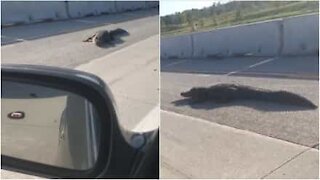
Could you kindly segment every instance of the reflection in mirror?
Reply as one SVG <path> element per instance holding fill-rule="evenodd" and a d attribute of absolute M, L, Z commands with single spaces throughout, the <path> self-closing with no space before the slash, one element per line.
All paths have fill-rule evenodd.
<path fill-rule="evenodd" d="M 16 158 L 54 166 L 78 170 L 87 170 L 93 168 L 97 160 L 99 145 L 99 119 L 95 110 L 91 103 L 85 98 L 70 92 L 42 86 L 2 80 L 1 131 L 1 141 L 2 155 L 4 155 Z"/>

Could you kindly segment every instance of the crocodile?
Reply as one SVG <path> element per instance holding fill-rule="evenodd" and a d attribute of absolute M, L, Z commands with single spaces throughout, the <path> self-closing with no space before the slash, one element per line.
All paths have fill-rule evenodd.
<path fill-rule="evenodd" d="M 117 28 L 117 29 L 109 31 L 107 30 L 102 30 L 97 32 L 91 36 L 82 41 L 85 42 L 92 42 L 96 44 L 98 46 L 102 46 L 106 44 L 110 44 L 114 42 L 114 41 L 118 36 L 122 36 L 130 34 L 125 30 L 120 28 Z"/>
<path fill-rule="evenodd" d="M 268 102 L 272 102 L 282 104 L 300 106 L 315 109 L 318 107 L 306 98 L 297 94 L 291 92 L 280 90 L 275 91 L 271 90 L 253 87 L 244 85 L 236 84 L 227 84 L 221 83 L 223 84 L 218 84 L 208 87 L 192 87 L 189 91 L 183 92 L 180 95 L 191 99 L 193 103 L 199 103 L 203 102 L 210 101 L 217 103 L 227 103 L 232 102 L 238 100 L 254 100 Z"/>

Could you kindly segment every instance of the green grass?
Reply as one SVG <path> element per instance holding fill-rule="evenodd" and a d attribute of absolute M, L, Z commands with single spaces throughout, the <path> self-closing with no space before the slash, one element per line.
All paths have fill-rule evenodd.
<path fill-rule="evenodd" d="M 319 13 L 318 6 L 318 2 L 315 1 L 311 2 L 302 1 L 298 2 L 295 2 L 278 7 L 268 7 L 264 8 L 258 7 L 249 9 L 244 7 L 241 11 L 241 18 L 236 18 L 236 10 L 229 12 L 223 13 L 218 16 L 216 14 L 216 24 L 213 23 L 213 17 L 211 16 L 195 20 L 194 22 L 199 23 L 202 19 L 203 25 L 197 28 L 196 32 L 206 31 L 211 30 L 218 28 L 226 27 L 235 25 L 251 23 L 279 18 L 283 18 L 287 17 L 300 15 L 314 13 Z M 185 24 L 172 25 L 164 27 L 161 26 L 161 36 L 167 36 L 180 35 L 192 32 L 191 27 L 187 23 L 183 23 Z"/>

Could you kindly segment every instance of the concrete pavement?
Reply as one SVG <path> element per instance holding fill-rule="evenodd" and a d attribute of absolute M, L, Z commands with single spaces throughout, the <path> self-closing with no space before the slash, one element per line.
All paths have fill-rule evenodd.
<path fill-rule="evenodd" d="M 145 10 L 115 14 L 104 15 L 65 20 L 50 22 L 46 22 L 26 25 L 6 27 L 2 29 L 1 40 L 1 45 L 5 45 L 15 43 L 23 42 L 56 35 L 74 32 L 80 31 L 101 26 L 111 25 L 114 24 L 123 23 L 127 21 L 136 20 L 141 18 L 145 18 L 149 16 L 155 16 L 158 14 L 158 10 L 154 9 Z"/>
<path fill-rule="evenodd" d="M 23 38 L 27 39 L 26 41 L 2 46 L 2 53 L 1 58 L 3 63 L 32 64 L 39 64 L 73 68 L 81 64 L 87 63 L 94 59 L 100 58 L 118 50 L 155 35 L 159 34 L 158 14 L 155 13 L 149 16 L 136 18 L 125 16 L 124 21 L 119 21 L 119 22 L 112 20 L 112 17 L 117 18 L 111 15 L 103 19 L 103 16 L 93 18 L 90 20 L 84 19 L 79 19 L 76 21 L 88 21 L 92 23 L 88 28 L 80 28 L 81 30 L 74 31 L 69 27 L 73 27 L 74 23 L 72 21 L 60 22 L 54 22 L 51 24 L 37 25 L 30 25 L 19 27 L 12 27 L 16 29 L 9 30 L 15 35 L 4 32 L 1 36 L 12 36 L 16 37 L 22 34 L 27 34 Z M 117 28 L 122 28 L 128 31 L 130 35 L 122 38 L 122 43 L 115 44 L 115 46 L 107 48 L 100 48 L 91 43 L 81 42 L 86 38 L 93 35 L 97 31 L 107 29 L 114 29 Z M 56 26 L 64 30 L 62 34 L 55 35 L 56 31 L 60 33 L 60 29 L 50 33 L 52 26 Z M 39 32 L 39 38 L 34 38 L 28 41 L 28 38 L 34 35 L 38 37 L 37 32 Z M 48 36 L 47 34 L 43 35 L 45 31 L 49 31 Z M 26 28 L 30 33 L 24 33 Z"/>
<path fill-rule="evenodd" d="M 91 61 L 90 63 L 84 64 L 76 68 L 76 69 L 92 73 L 100 77 L 109 85 L 111 90 L 114 95 L 120 114 L 120 121 L 122 125 L 129 129 L 133 129 L 141 120 L 145 118 L 152 109 L 158 106 L 159 98 L 159 50 L 158 46 L 159 42 L 159 36 L 156 35 L 149 38 L 110 54 L 104 57 Z M 152 114 L 155 124 L 159 124 L 159 120 L 154 112 Z"/>
<path fill-rule="evenodd" d="M 314 56 L 298 57 L 249 57 L 218 59 L 173 59 L 161 60 L 161 168 L 161 177 L 166 178 L 287 178 L 306 178 L 319 179 L 319 153 L 318 149 L 319 139 L 319 109 L 314 110 L 263 102 L 247 101 L 234 102 L 222 105 L 209 102 L 197 104 L 192 104 L 187 100 L 180 96 L 181 92 L 197 86 L 203 86 L 207 87 L 219 83 L 236 83 L 274 90 L 285 90 L 299 94 L 319 105 L 318 57 Z"/>
<path fill-rule="evenodd" d="M 2 45 L 2 52 L 1 57 L 2 63 L 31 64 L 38 64 L 74 68 L 87 71 L 95 74 L 99 76 L 110 86 L 118 105 L 120 113 L 121 121 L 126 128 L 133 129 L 143 119 L 147 116 L 152 109 L 158 106 L 159 82 L 159 36 L 158 11 L 152 10 L 150 11 L 143 11 L 131 12 L 120 14 L 92 17 L 62 21 L 5 28 L 2 36 L 25 40 L 22 42 Z M 84 43 L 82 40 L 97 31 L 103 29 L 112 29 L 120 27 L 128 31 L 130 35 L 122 38 L 123 43 L 107 48 L 101 48 L 96 46 L 92 43 Z"/>
<path fill-rule="evenodd" d="M 195 86 L 209 86 L 218 83 L 236 83 L 274 90 L 285 90 L 299 94 L 305 97 L 318 105 L 319 91 L 318 81 L 312 80 L 281 79 L 279 78 L 259 78 L 234 76 L 199 74 L 169 73 L 161 72 L 161 107 L 162 109 L 201 118 L 212 122 L 237 128 L 247 130 L 268 136 L 311 147 L 317 144 L 319 139 L 319 113 L 318 109 L 305 109 L 296 107 L 263 102 L 247 101 L 235 102 L 224 105 L 219 105 L 209 102 L 196 105 L 191 105 L 180 96 L 180 92 L 188 90 Z"/>
<path fill-rule="evenodd" d="M 196 73 L 207 74 L 219 74 L 228 76 L 232 76 L 275 77 L 282 78 L 305 79 L 311 79 L 318 80 L 318 75 L 319 65 L 317 56 L 294 56 L 290 57 L 237 57 L 218 59 L 161 59 L 161 71 L 166 72 Z"/>
<path fill-rule="evenodd" d="M 148 131 L 159 127 L 159 33 L 158 12 L 141 12 L 137 14 L 132 12 L 119 15 L 115 15 L 103 16 L 57 22 L 14 27 L 10 28 L 6 33 L 15 40 L 21 38 L 24 40 L 18 43 L 7 41 L 8 45 L 2 45 L 1 50 L 2 52 L 1 57 L 2 63 L 33 64 L 38 64 L 73 68 L 93 73 L 99 76 L 107 83 L 115 97 L 116 102 L 118 106 L 120 123 L 124 128 L 136 131 Z M 100 48 L 91 43 L 83 43 L 82 39 L 101 29 L 112 29 L 117 27 L 126 29 L 131 35 L 123 38 L 123 43 L 109 48 Z M 55 138 L 57 127 L 53 128 L 54 133 L 49 133 L 40 140 L 44 143 L 49 139 Z M 10 173 L 10 171 L 2 171 L 2 178 L 9 178 L 16 177 L 21 173 Z M 52 163 L 41 157 L 49 153 L 37 154 L 32 153 L 29 157 L 32 159 L 38 159 L 32 156 L 36 155 L 41 158 L 43 163 Z M 31 135 L 31 139 L 37 139 L 32 137 L 32 133 L 26 133 Z M 34 152 L 30 148 L 27 152 Z M 26 179 L 28 176 L 21 175 Z M 56 122 L 57 126 L 60 122 Z"/>
<path fill-rule="evenodd" d="M 166 111 L 161 111 L 161 177 L 164 178 L 254 178 L 286 178 L 290 179 L 297 178 L 308 178 L 317 179 L 319 175 L 318 172 L 319 150 L 264 136 L 245 130 L 241 130 L 211 122 L 198 118 Z"/>

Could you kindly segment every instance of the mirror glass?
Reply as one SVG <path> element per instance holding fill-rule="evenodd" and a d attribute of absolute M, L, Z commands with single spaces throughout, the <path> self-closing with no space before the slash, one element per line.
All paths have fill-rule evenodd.
<path fill-rule="evenodd" d="M 49 87 L 18 82 L 8 81 L 2 80 L 1 115 L 1 145 L 2 155 L 4 155 L 16 158 L 64 168 L 79 170 L 87 170 L 93 168 L 97 160 L 99 145 L 100 130 L 99 127 L 99 118 L 93 105 L 85 98 L 73 93 Z"/>

